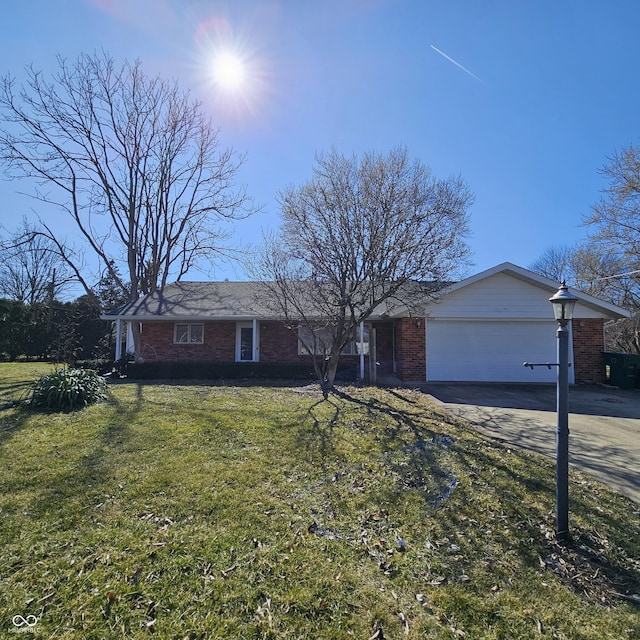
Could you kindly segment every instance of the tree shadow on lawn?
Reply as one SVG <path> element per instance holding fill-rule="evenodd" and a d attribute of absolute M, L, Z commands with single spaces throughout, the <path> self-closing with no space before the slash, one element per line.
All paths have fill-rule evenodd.
<path fill-rule="evenodd" d="M 33 409 L 27 404 L 29 396 L 29 391 L 33 384 L 32 380 L 14 382 L 7 384 L 0 383 L 0 448 L 4 445 L 19 431 L 23 428 L 33 414 Z"/>
<path fill-rule="evenodd" d="M 477 552 L 489 546 L 499 549 L 496 558 L 515 552 L 525 566 L 543 573 L 550 571 L 570 590 L 589 602 L 614 607 L 623 602 L 640 603 L 640 507 L 622 496 L 612 496 L 604 511 L 597 496 L 607 490 L 579 474 L 573 474 L 570 503 L 572 526 L 570 539 L 557 540 L 553 530 L 555 499 L 555 476 L 552 462 L 536 454 L 510 448 L 476 432 L 463 421 L 435 407 L 431 410 L 402 392 L 386 391 L 405 406 L 378 398 L 361 399 L 343 391 L 333 392 L 337 398 L 364 408 L 372 421 L 383 414 L 387 423 L 379 439 L 385 451 L 384 463 L 398 478 L 398 490 L 384 495 L 386 499 L 400 502 L 406 498 L 406 491 L 420 491 L 424 494 L 429 513 L 445 535 L 465 530 Z M 440 494 L 435 500 L 429 491 L 438 475 L 448 480 L 455 478 L 456 484 L 439 483 Z M 326 433 L 331 436 L 339 415 L 340 407 L 335 405 L 335 411 Z M 424 425 L 425 419 L 438 421 L 437 430 Z M 448 427 L 454 435 L 448 442 L 442 434 Z M 474 528 L 468 522 L 475 517 L 484 519 Z M 636 515 L 630 529 L 629 510 Z M 323 425 L 314 424 L 313 430 L 323 429 Z M 629 541 L 630 534 L 636 539 L 635 544 Z M 327 531 L 325 524 L 318 531 Z"/>
<path fill-rule="evenodd" d="M 327 400 L 321 397 L 307 409 L 306 414 L 311 419 L 311 428 L 298 424 L 298 440 L 299 446 L 309 451 L 317 451 L 323 460 L 336 455 L 335 430 L 342 417 L 341 401 L 366 409 L 368 420 L 375 422 L 382 415 L 392 419 L 382 434 L 373 434 L 381 443 L 383 452 L 416 446 L 435 437 L 435 432 L 422 427 L 416 419 L 424 419 L 424 412 L 417 411 L 413 413 L 399 409 L 391 404 L 377 398 L 361 399 L 335 387 Z M 390 393 L 403 401 L 407 401 L 403 395 Z M 364 428 L 352 423 L 351 428 L 359 429 Z M 327 414 L 326 407 L 331 407 Z"/>
<path fill-rule="evenodd" d="M 107 498 L 105 491 L 114 491 L 117 484 L 116 471 L 118 464 L 115 458 L 124 450 L 131 435 L 129 425 L 140 411 L 145 400 L 142 385 L 137 385 L 135 401 L 131 403 L 120 401 L 112 395 L 103 404 L 111 409 L 108 416 L 101 416 L 100 421 L 107 424 L 97 426 L 94 433 L 76 448 L 62 442 L 52 455 L 71 458 L 63 471 L 49 476 L 44 484 L 38 476 L 24 482 L 39 490 L 38 496 L 30 507 L 34 513 L 49 513 L 57 518 L 58 525 L 62 528 L 73 528 L 80 514 L 79 507 L 83 509 L 95 508 L 100 502 Z M 88 407 L 67 413 L 71 419 L 81 419 L 86 416 Z M 32 409 L 24 409 L 24 420 L 34 413 Z M 59 412 L 41 411 L 41 415 L 53 415 Z M 78 454 L 81 447 L 87 447 L 86 453 Z M 69 509 L 69 501 L 76 503 Z M 78 506 L 78 501 L 85 502 Z"/>
<path fill-rule="evenodd" d="M 640 603 L 640 506 L 628 498 L 612 492 L 584 474 L 572 470 L 570 476 L 570 536 L 565 540 L 558 539 L 554 532 L 556 500 L 555 467 L 553 461 L 534 452 L 521 450 L 479 434 L 475 448 L 453 446 L 457 462 L 464 470 L 468 480 L 461 513 L 447 511 L 449 525 L 453 530 L 464 525 L 460 518 L 466 503 L 472 504 L 479 494 L 485 494 L 485 512 L 492 536 L 506 552 L 515 549 L 526 566 L 545 572 L 552 571 L 566 587 L 587 601 L 608 606 L 618 605 L 623 601 Z M 473 430 L 460 419 L 450 416 L 450 424 Z"/>
<path fill-rule="evenodd" d="M 31 380 L 26 380 L 22 381 L 15 381 L 8 383 L 4 383 L 0 382 L 0 411 L 8 409 L 20 404 L 27 399 L 28 393 L 33 383 Z"/>
<path fill-rule="evenodd" d="M 308 451 L 313 450 L 317 450 L 324 465 L 329 458 L 335 455 L 334 430 L 339 419 L 340 415 L 340 406 L 329 399 L 325 399 L 321 398 L 307 409 L 306 415 L 311 419 L 311 430 L 305 429 L 299 430 L 297 442 L 299 446 Z M 329 406 L 332 408 L 329 416 L 325 416 L 320 413 L 320 408 L 325 409 Z"/>
<path fill-rule="evenodd" d="M 391 451 L 409 447 L 415 447 L 419 449 L 422 444 L 434 441 L 445 435 L 441 431 L 425 425 L 425 421 L 442 421 L 443 415 L 435 406 L 429 410 L 422 404 L 411 398 L 411 392 L 405 394 L 389 389 L 380 390 L 382 394 L 387 394 L 404 405 L 403 409 L 394 404 L 379 397 L 363 400 L 352 395 L 343 390 L 335 389 L 334 395 L 344 401 L 356 406 L 364 408 L 372 421 L 379 420 L 380 415 L 384 417 L 386 424 L 382 433 L 377 436 L 384 451 Z"/>
<path fill-rule="evenodd" d="M 403 501 L 409 496 L 414 504 L 421 502 L 425 512 L 431 512 L 448 497 L 457 484 L 448 456 L 449 438 L 442 438 L 419 424 L 420 413 L 398 408 L 380 398 L 361 399 L 344 391 L 333 392 L 327 400 L 319 399 L 306 409 L 307 420 L 295 419 L 281 426 L 286 429 L 296 428 L 296 448 L 306 452 L 308 461 L 317 460 L 314 473 L 296 476 L 296 490 L 291 497 L 306 506 L 313 521 L 312 533 L 357 541 L 363 526 L 381 529 L 397 526 L 389 521 L 388 511 L 402 510 Z M 363 436 L 366 444 L 366 430 L 371 430 L 371 446 L 363 444 L 373 452 L 368 458 L 352 447 Z M 349 404 L 365 409 L 364 413 L 354 414 Z M 355 442 L 348 444 L 345 452 L 344 446 L 351 433 Z M 343 441 L 339 446 L 338 437 Z"/>
<path fill-rule="evenodd" d="M 33 415 L 33 411 L 29 408 L 25 406 L 17 406 L 13 407 L 6 407 L 0 410 L 0 449 L 4 446 L 29 422 Z"/>

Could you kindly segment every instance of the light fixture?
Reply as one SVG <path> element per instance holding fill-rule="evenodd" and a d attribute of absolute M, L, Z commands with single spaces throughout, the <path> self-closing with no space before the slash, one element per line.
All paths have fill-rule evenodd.
<path fill-rule="evenodd" d="M 563 280 L 559 289 L 549 300 L 552 305 L 555 318 L 561 326 L 565 326 L 573 318 L 573 311 L 578 298 L 574 297 L 571 293 Z"/>

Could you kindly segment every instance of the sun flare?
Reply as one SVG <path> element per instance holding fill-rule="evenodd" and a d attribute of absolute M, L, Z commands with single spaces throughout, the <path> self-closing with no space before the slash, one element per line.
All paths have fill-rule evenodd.
<path fill-rule="evenodd" d="M 255 47 L 250 46 L 247 39 L 239 36 L 232 38 L 233 34 L 211 28 L 211 34 L 204 31 L 198 35 L 196 49 L 194 53 L 194 70 L 197 75 L 197 81 L 201 86 L 207 101 L 218 117 L 226 121 L 245 121 L 249 118 L 254 118 L 265 109 L 266 101 L 272 90 L 272 73 L 268 59 L 258 53 Z"/>
<path fill-rule="evenodd" d="M 237 54 L 229 51 L 224 51 L 217 54 L 213 60 L 213 76 L 215 81 L 221 88 L 232 91 L 241 90 L 246 80 L 246 71 L 245 64 Z"/>

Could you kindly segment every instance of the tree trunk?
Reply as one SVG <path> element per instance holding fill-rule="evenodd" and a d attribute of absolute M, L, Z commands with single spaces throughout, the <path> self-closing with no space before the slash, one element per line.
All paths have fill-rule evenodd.
<path fill-rule="evenodd" d="M 338 356 L 331 355 L 328 361 L 323 379 L 321 381 L 321 386 L 324 398 L 327 399 L 330 391 L 334 388 L 334 383 L 339 360 Z"/>

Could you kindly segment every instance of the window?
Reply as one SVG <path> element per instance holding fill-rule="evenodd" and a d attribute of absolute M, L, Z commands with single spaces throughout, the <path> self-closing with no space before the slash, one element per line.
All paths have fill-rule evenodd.
<path fill-rule="evenodd" d="M 313 328 L 302 326 L 298 328 L 299 344 L 299 354 L 304 355 L 329 355 L 332 336 L 331 328 L 318 326 Z M 354 339 L 348 342 L 342 350 L 342 355 L 360 355 L 361 351 L 364 355 L 369 355 L 369 327 L 365 325 L 361 340 L 361 329 L 359 325 L 356 329 Z"/>
<path fill-rule="evenodd" d="M 346 344 L 342 352 L 343 355 L 360 355 L 361 351 L 365 355 L 369 355 L 369 327 L 365 325 L 362 332 L 362 341 L 361 338 L 361 327 L 359 324 L 356 329 L 354 339 Z"/>
<path fill-rule="evenodd" d="M 304 355 L 319 355 L 328 354 L 330 349 L 331 337 L 331 332 L 329 328 L 325 327 L 315 327 L 301 326 L 298 329 L 299 343 L 299 354 Z"/>
<path fill-rule="evenodd" d="M 193 324 L 181 323 L 179 324 L 175 324 L 174 329 L 174 343 L 183 344 L 204 344 L 204 335 L 203 324 Z"/>

